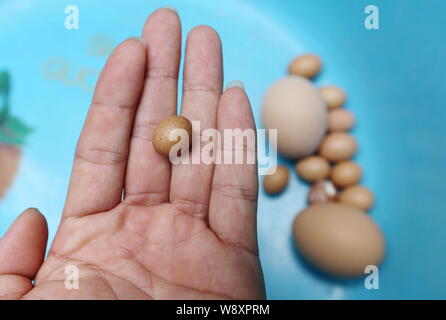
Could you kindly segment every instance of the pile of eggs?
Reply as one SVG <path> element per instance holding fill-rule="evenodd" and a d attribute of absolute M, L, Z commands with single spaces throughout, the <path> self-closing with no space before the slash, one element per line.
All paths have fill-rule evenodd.
<path fill-rule="evenodd" d="M 295 58 L 289 65 L 289 75 L 275 82 L 266 92 L 262 107 L 262 120 L 266 129 L 277 129 L 277 150 L 285 157 L 296 161 L 295 169 L 300 178 L 312 184 L 308 196 L 309 207 L 297 214 L 293 224 L 293 232 L 296 245 L 303 256 L 317 268 L 332 275 L 344 277 L 354 277 L 362 274 L 368 265 L 378 265 L 384 257 L 385 243 L 381 231 L 366 212 L 373 206 L 374 196 L 369 189 L 358 184 L 362 176 L 362 170 L 355 162 L 351 161 L 357 150 L 357 141 L 348 132 L 355 124 L 355 117 L 351 112 L 343 108 L 346 98 L 345 92 L 337 86 L 327 86 L 317 89 L 311 81 L 322 69 L 322 61 L 312 53 Z M 273 174 L 265 176 L 263 183 L 265 191 L 270 194 L 281 193 L 287 186 L 290 175 L 287 167 L 278 165 Z"/>

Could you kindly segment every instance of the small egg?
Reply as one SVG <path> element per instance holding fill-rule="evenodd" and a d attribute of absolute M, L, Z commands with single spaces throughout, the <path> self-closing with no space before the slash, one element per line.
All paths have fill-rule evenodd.
<path fill-rule="evenodd" d="M 351 129 L 354 125 L 355 123 L 355 118 L 353 114 L 349 111 L 344 109 L 335 109 L 331 111 L 330 111 L 328 115 L 328 130 L 333 132 L 334 131 L 347 131 Z"/>
<path fill-rule="evenodd" d="M 307 181 L 312 182 L 319 180 L 325 179 L 328 175 L 330 171 L 330 166 L 327 160 L 320 156 L 312 156 L 305 158 L 300 161 L 296 164 L 296 170 L 299 176 L 303 179 Z"/>
<path fill-rule="evenodd" d="M 350 134 L 343 132 L 334 132 L 327 135 L 321 143 L 319 150 L 320 155 L 332 162 L 342 161 L 350 159 L 356 152 L 357 148 L 357 144 L 354 138 Z"/>
<path fill-rule="evenodd" d="M 310 189 L 308 196 L 308 203 L 310 204 L 323 203 L 332 202 L 336 200 L 336 196 L 337 192 L 336 188 L 330 180 L 320 180 L 322 181 L 317 181 Z"/>
<path fill-rule="evenodd" d="M 331 275 L 343 277 L 352 277 L 363 276 L 365 267 L 369 265 L 379 265 L 385 254 L 385 240 L 379 228 L 371 218 L 363 211 L 348 205 L 336 203 L 313 204 L 298 214 L 294 221 L 293 232 L 295 243 L 303 257 L 317 268 Z"/>
<path fill-rule="evenodd" d="M 362 172 L 361 168 L 355 163 L 351 161 L 343 161 L 345 162 L 340 162 L 335 165 L 332 170 L 330 175 L 331 179 L 337 186 L 344 187 L 357 184 L 361 178 Z"/>
<path fill-rule="evenodd" d="M 358 185 L 352 186 L 347 188 L 340 193 L 339 198 L 340 202 L 366 211 L 370 209 L 373 205 L 374 201 L 374 197 L 372 192 L 367 188 L 363 186 Z"/>
<path fill-rule="evenodd" d="M 322 66 L 322 62 L 320 58 L 313 54 L 306 54 L 297 57 L 293 59 L 289 66 L 288 70 L 289 74 L 294 75 L 302 76 L 308 78 L 312 78 L 316 76 L 320 71 Z"/>
<path fill-rule="evenodd" d="M 323 98 L 327 105 L 328 109 L 335 109 L 340 107 L 344 105 L 346 98 L 345 92 L 340 88 L 335 86 L 325 86 L 320 88 L 320 92 Z"/>
<path fill-rule="evenodd" d="M 169 156 L 170 148 L 179 142 L 180 142 L 181 138 L 179 137 L 175 140 L 170 141 L 170 134 L 175 130 L 181 129 L 186 131 L 189 137 L 189 146 L 192 139 L 192 125 L 190 121 L 186 118 L 181 116 L 172 116 L 164 119 L 158 124 L 154 132 L 153 137 L 152 143 L 155 151 L 161 155 L 165 156 Z"/>
<path fill-rule="evenodd" d="M 268 175 L 266 175 L 263 181 L 264 190 L 268 193 L 271 194 L 277 194 L 281 192 L 285 189 L 288 184 L 289 178 L 289 172 L 287 168 L 283 166 L 279 165 L 276 169 L 275 173 Z"/>

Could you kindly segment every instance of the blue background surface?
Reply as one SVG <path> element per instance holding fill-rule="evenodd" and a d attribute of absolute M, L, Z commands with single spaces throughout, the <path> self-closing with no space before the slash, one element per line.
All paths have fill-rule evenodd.
<path fill-rule="evenodd" d="M 383 230 L 388 244 L 388 253 L 380 269 L 380 290 L 364 289 L 364 279 L 341 281 L 323 276 L 315 272 L 298 257 L 292 242 L 291 223 L 297 212 L 304 208 L 308 186 L 294 175 L 287 190 L 279 197 L 270 197 L 260 192 L 258 227 L 261 255 L 269 299 L 381 299 L 446 298 L 446 208 L 444 184 L 446 180 L 445 122 L 446 114 L 446 42 L 444 38 L 446 1 L 436 0 L 340 0 L 336 1 L 322 0 L 268 1 L 264 0 L 182 1 L 0 0 L 0 69 L 10 70 L 13 82 L 11 101 L 13 114 L 35 129 L 24 149 L 20 172 L 5 199 L 0 202 L 0 234 L 4 232 L 16 216 L 27 207 L 36 206 L 47 216 L 52 237 L 59 221 L 67 187 L 75 144 L 88 108 L 92 92 L 84 86 L 94 86 L 96 75 L 89 76 L 83 86 L 76 79 L 80 72 L 99 72 L 107 57 L 91 55 L 91 37 L 101 37 L 115 45 L 129 36 L 138 36 L 146 18 L 155 8 L 166 5 L 175 7 L 181 16 L 184 36 L 195 24 L 209 24 L 219 32 L 224 45 L 225 81 L 243 79 L 253 106 L 257 122 L 260 128 L 260 106 L 263 93 L 271 83 L 285 75 L 287 64 L 296 54 L 315 51 L 325 61 L 325 68 L 316 81 L 316 85 L 335 84 L 344 88 L 348 94 L 347 108 L 356 114 L 358 124 L 353 133 L 359 142 L 360 150 L 355 159 L 365 169 L 363 183 L 375 191 L 377 202 L 370 214 Z M 64 27 L 64 7 L 69 4 L 78 5 L 80 12 L 80 29 L 68 31 Z M 364 8 L 369 4 L 378 5 L 380 12 L 380 30 L 364 29 Z M 45 66 L 55 59 L 69 68 L 65 80 L 51 79 Z M 292 169 L 293 164 L 281 161 Z"/>

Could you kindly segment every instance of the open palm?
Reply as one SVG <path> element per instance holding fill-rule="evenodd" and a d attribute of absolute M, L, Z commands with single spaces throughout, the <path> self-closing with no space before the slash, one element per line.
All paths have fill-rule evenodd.
<path fill-rule="evenodd" d="M 130 39 L 122 43 L 111 55 L 99 79 L 88 116 L 78 144 L 70 185 L 61 223 L 48 255 L 44 260 L 47 234 L 44 217 L 33 208 L 24 212 L 0 241 L 0 297 L 12 299 L 227 299 L 253 299 L 265 297 L 262 273 L 258 256 L 256 229 L 257 189 L 257 166 L 246 164 L 229 165 L 181 164 L 172 166 L 168 160 L 155 153 L 151 141 L 153 131 L 160 120 L 176 113 L 178 77 L 181 49 L 181 29 L 178 15 L 170 9 L 159 9 L 148 18 L 143 31 L 143 41 Z M 222 92 L 222 69 L 221 46 L 218 35 L 209 27 L 201 26 L 193 29 L 189 34 L 186 47 L 181 114 L 192 120 L 200 121 L 201 129 L 255 128 L 248 99 L 242 88 L 234 87 Z M 79 270 L 79 289 L 66 288 L 66 270 Z"/>

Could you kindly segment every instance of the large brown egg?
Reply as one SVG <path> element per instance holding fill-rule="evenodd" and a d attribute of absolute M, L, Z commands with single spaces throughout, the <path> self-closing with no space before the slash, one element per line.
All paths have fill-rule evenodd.
<path fill-rule="evenodd" d="M 298 158 L 310 155 L 315 152 L 323 137 L 327 129 L 327 108 L 317 88 L 308 79 L 298 76 L 287 76 L 277 81 L 269 88 L 264 97 L 262 108 L 262 118 L 265 129 L 277 129 L 277 148 L 280 153 L 286 157 L 291 158 Z"/>
<path fill-rule="evenodd" d="M 367 214 L 356 208 L 347 205 L 335 203 L 313 204 L 299 213 L 294 222 L 293 229 L 295 242 L 302 255 L 317 268 L 331 275 L 343 277 L 354 277 L 364 275 L 364 269 L 369 265 L 379 265 L 385 254 L 385 241 L 379 228 Z"/>

